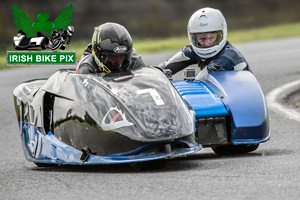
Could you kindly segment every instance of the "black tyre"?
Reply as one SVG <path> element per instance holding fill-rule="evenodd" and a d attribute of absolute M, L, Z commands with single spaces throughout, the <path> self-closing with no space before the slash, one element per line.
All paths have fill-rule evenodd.
<path fill-rule="evenodd" d="M 160 160 L 156 160 L 145 162 L 142 168 L 142 170 L 156 170 L 163 169 L 167 164 L 167 160 L 165 159 L 158 159 Z"/>
<path fill-rule="evenodd" d="M 254 151 L 258 148 L 259 144 L 254 144 L 256 145 L 234 145 L 220 146 L 216 146 L 212 147 L 212 149 L 216 154 L 221 155 L 226 155 L 243 154 L 248 153 Z"/>
<path fill-rule="evenodd" d="M 148 161 L 144 162 L 131 163 L 129 164 L 131 168 L 135 171 L 148 170 L 157 170 L 161 169 L 165 167 L 167 163 L 167 160 L 163 159 L 159 159 L 159 160 Z"/>
<path fill-rule="evenodd" d="M 59 166 L 57 164 L 53 164 L 43 163 L 35 163 L 37 162 L 33 163 L 39 167 L 52 167 Z"/>
<path fill-rule="evenodd" d="M 49 42 L 48 38 L 44 38 L 44 39 L 41 44 L 41 47 L 44 51 L 46 49 Z"/>

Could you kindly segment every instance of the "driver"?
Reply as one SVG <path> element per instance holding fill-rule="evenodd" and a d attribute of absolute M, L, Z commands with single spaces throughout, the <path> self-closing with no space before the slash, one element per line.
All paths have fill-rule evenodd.
<path fill-rule="evenodd" d="M 252 72 L 247 62 L 243 56 L 227 39 L 227 26 L 225 18 L 220 11 L 212 8 L 204 8 L 197 11 L 190 17 L 187 28 L 190 44 L 183 48 L 176 54 L 172 57 L 159 65 L 160 68 L 165 69 L 170 69 L 174 75 L 175 74 L 190 65 L 197 63 L 200 69 L 209 73 L 225 70 L 247 70 Z"/>
<path fill-rule="evenodd" d="M 132 38 L 124 26 L 116 23 L 105 23 L 95 28 L 92 39 L 92 43 L 87 46 L 83 53 L 83 56 L 81 57 L 77 66 L 76 73 L 83 74 L 98 73 L 119 72 L 126 71 L 130 69 L 135 69 L 140 67 L 145 66 L 145 64 L 142 58 L 133 48 Z"/>

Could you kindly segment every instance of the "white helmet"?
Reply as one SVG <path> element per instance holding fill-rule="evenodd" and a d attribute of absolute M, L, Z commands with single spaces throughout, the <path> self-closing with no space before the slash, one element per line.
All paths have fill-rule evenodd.
<path fill-rule="evenodd" d="M 202 58 L 210 58 L 214 56 L 220 52 L 225 45 L 227 36 L 227 26 L 225 18 L 219 10 L 211 8 L 204 8 L 197 11 L 190 17 L 187 28 L 188 36 L 191 44 L 196 54 Z M 203 36 L 205 33 L 211 33 L 214 37 L 215 40 L 209 45 L 201 45 L 199 41 L 201 32 Z"/>

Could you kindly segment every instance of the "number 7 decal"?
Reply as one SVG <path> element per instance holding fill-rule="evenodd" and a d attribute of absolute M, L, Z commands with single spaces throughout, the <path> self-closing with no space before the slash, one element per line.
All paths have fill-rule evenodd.
<path fill-rule="evenodd" d="M 151 88 L 147 89 L 144 89 L 136 91 L 137 94 L 141 94 L 150 93 L 150 94 L 154 101 L 155 101 L 156 105 L 165 105 L 164 101 L 163 100 L 155 88 Z"/>

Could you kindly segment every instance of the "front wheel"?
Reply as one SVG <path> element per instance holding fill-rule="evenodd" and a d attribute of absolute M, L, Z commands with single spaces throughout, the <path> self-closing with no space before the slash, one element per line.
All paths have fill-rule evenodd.
<path fill-rule="evenodd" d="M 253 145 L 235 145 L 217 146 L 211 147 L 214 152 L 219 155 L 228 155 L 239 154 L 243 154 L 248 153 L 254 151 L 258 148 L 259 144 L 255 144 Z"/>

